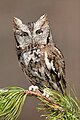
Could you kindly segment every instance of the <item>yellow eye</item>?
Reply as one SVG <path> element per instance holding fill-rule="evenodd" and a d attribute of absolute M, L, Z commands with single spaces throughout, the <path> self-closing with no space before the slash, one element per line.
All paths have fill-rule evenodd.
<path fill-rule="evenodd" d="M 44 32 L 40 29 L 38 29 L 37 31 L 36 29 L 36 34 L 40 34 Z"/>

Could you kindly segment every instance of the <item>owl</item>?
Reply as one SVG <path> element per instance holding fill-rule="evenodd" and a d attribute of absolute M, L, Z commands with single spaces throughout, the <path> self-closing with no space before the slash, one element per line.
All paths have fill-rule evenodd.
<path fill-rule="evenodd" d="M 15 17 L 14 17 L 13 21 L 13 25 L 14 35 L 16 43 L 16 48 L 18 59 L 19 62 L 23 72 L 25 73 L 26 77 L 28 77 L 31 84 L 38 87 L 42 93 L 45 88 L 49 88 L 60 92 L 63 94 L 65 94 L 66 89 L 65 72 L 65 67 L 64 58 L 61 52 L 56 46 L 53 40 L 50 29 L 49 24 L 48 18 L 47 15 L 43 15 L 35 22 L 30 22 L 26 24 L 23 24 L 21 20 Z"/>

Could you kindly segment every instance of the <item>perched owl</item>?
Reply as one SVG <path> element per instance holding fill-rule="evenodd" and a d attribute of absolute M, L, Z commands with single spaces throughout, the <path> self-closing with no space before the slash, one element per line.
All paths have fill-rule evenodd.
<path fill-rule="evenodd" d="M 48 87 L 49 88 L 56 90 L 64 94 L 66 90 L 65 72 L 65 64 L 63 58 L 63 56 L 59 49 L 56 46 L 53 41 L 49 25 L 49 23 L 48 19 L 46 15 L 42 15 L 36 22 L 31 22 L 27 24 L 28 25 L 23 24 L 21 20 L 15 17 L 13 21 L 14 31 L 14 35 L 16 42 L 16 47 L 18 59 L 22 69 L 26 76 L 28 76 L 30 81 L 32 84 L 33 85 L 38 86 L 39 90 L 42 92 L 44 88 Z"/>

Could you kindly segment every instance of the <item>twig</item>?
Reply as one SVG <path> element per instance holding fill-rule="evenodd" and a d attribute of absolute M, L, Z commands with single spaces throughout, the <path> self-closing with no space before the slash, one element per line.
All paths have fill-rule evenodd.
<path fill-rule="evenodd" d="M 51 101 L 51 100 L 44 96 L 43 96 L 41 92 L 37 91 L 36 92 L 27 90 L 24 92 L 28 95 L 31 95 L 42 98 L 43 99 L 50 103 L 53 107 L 61 111 L 62 112 L 63 112 L 65 111 L 61 108 L 63 107 L 61 107 L 55 103 Z"/>

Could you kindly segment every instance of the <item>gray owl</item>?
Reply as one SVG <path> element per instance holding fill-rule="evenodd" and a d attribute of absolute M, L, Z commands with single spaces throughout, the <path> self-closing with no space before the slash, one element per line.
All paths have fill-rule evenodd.
<path fill-rule="evenodd" d="M 64 94 L 66 90 L 65 72 L 65 64 L 63 58 L 63 56 L 59 49 L 56 46 L 53 41 L 49 25 L 49 23 L 48 19 L 46 15 L 42 15 L 36 22 L 31 22 L 27 24 L 28 25 L 23 24 L 21 20 L 15 17 L 13 21 L 13 23 L 14 29 L 13 27 L 14 32 L 14 36 L 16 41 L 16 49 L 19 62 L 22 69 L 26 76 L 28 76 L 29 80 L 32 84 L 33 85 L 38 86 L 39 90 L 42 92 L 45 87 L 50 88 L 58 91 Z"/>

